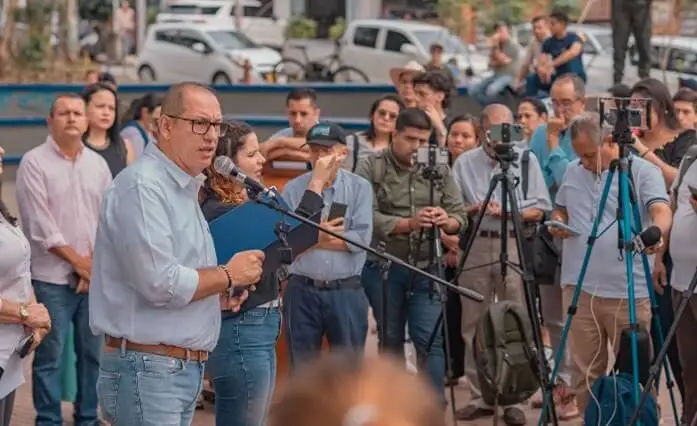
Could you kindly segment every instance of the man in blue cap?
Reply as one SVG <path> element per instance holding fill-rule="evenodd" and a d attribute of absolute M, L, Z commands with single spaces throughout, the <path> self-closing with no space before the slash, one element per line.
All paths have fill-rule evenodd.
<path fill-rule="evenodd" d="M 361 249 L 320 231 L 318 242 L 315 247 L 299 256 L 289 268 L 289 280 L 283 296 L 284 312 L 284 324 L 292 365 L 315 358 L 320 352 L 323 337 L 326 336 L 331 346 L 363 352 L 368 328 L 368 301 L 362 286 L 361 275 L 367 254 Z M 370 182 L 340 167 L 348 153 L 345 131 L 339 126 L 331 123 L 318 123 L 307 132 L 307 144 L 310 150 L 310 161 L 313 167 L 319 163 L 329 164 L 333 169 L 333 175 L 324 188 L 310 188 L 312 172 L 308 172 L 292 180 L 285 186 L 282 196 L 293 210 L 297 207 L 306 188 L 322 195 L 324 204 L 321 220 L 322 227 L 364 245 L 370 245 L 373 229 L 372 204 L 373 194 Z"/>

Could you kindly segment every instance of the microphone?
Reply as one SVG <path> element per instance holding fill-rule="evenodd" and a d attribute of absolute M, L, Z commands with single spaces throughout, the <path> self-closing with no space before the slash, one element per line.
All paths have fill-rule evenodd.
<path fill-rule="evenodd" d="M 238 168 L 230 158 L 221 155 L 216 157 L 213 164 L 215 171 L 225 176 L 230 176 L 238 182 L 246 187 L 248 191 L 254 194 L 263 194 L 271 198 L 275 198 L 276 194 L 271 190 L 263 185 L 255 179 L 249 177 Z"/>
<path fill-rule="evenodd" d="M 631 247 L 633 251 L 640 253 L 645 251 L 646 248 L 654 246 L 660 242 L 662 234 L 660 228 L 654 225 L 644 230 L 628 243 L 629 247 Z"/>

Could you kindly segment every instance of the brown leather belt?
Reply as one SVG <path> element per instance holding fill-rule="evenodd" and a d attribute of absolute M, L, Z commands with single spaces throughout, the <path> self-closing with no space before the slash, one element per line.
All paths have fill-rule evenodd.
<path fill-rule="evenodd" d="M 478 233 L 479 237 L 494 239 L 498 239 L 501 237 L 501 233 L 498 231 L 491 231 L 483 230 Z M 513 231 L 509 231 L 508 236 L 511 238 L 515 238 L 515 235 Z"/>
<path fill-rule="evenodd" d="M 106 335 L 106 346 L 115 349 L 120 349 L 125 341 L 125 349 L 133 351 L 141 352 L 170 357 L 184 360 L 199 361 L 208 361 L 208 352 L 201 350 L 192 350 L 179 347 L 161 344 L 156 345 L 142 344 L 132 342 L 122 338 L 118 338 Z"/>

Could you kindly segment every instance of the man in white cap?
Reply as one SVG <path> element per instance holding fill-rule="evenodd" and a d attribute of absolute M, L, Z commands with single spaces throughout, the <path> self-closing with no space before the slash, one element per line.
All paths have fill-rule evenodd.
<path fill-rule="evenodd" d="M 389 71 L 390 78 L 400 98 L 403 100 L 407 107 L 416 107 L 416 97 L 413 88 L 413 79 L 414 75 L 425 71 L 424 67 L 417 62 L 413 60 L 407 63 L 404 67 L 399 67 L 391 68 Z"/>

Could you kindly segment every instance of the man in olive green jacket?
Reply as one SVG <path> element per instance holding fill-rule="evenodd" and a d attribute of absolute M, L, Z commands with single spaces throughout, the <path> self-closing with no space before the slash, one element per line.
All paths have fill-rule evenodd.
<path fill-rule="evenodd" d="M 358 166 L 355 172 L 373 184 L 374 193 L 373 206 L 374 227 L 372 243 L 376 248 L 382 241 L 385 245 L 385 251 L 411 264 L 424 269 L 432 267 L 430 258 L 431 246 L 429 238 L 432 227 L 437 226 L 448 241 L 457 241 L 446 237 L 457 233 L 467 225 L 467 219 L 461 194 L 447 165 L 439 166 L 439 177 L 434 190 L 434 203 L 430 203 L 430 183 L 415 163 L 414 157 L 418 149 L 427 145 L 432 129 L 431 120 L 424 111 L 408 107 L 397 117 L 396 132 L 390 147 L 365 159 Z M 445 366 L 442 331 L 437 330 L 430 349 L 428 343 L 441 311 L 440 301 L 430 281 L 414 274 L 404 268 L 392 265 L 386 283 L 382 282 L 381 265 L 379 260 L 369 256 L 363 271 L 363 283 L 380 331 L 385 327 L 385 341 L 380 341 L 383 349 L 400 357 L 404 357 L 405 321 L 408 325 L 409 335 L 415 346 L 419 360 L 439 394 L 443 398 Z M 387 297 L 385 313 L 382 301 L 384 284 Z"/>

